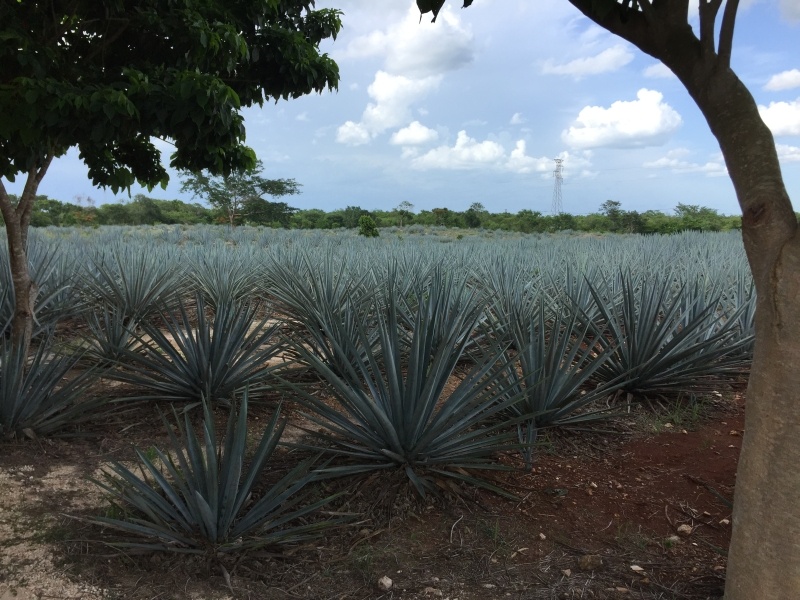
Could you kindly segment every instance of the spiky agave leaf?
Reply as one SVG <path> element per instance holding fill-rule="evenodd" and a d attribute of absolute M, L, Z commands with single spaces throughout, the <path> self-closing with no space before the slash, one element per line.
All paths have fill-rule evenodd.
<path fill-rule="evenodd" d="M 365 276 L 352 277 L 343 263 L 337 266 L 328 256 L 314 267 L 307 253 L 296 257 L 289 265 L 273 262 L 268 272 L 265 292 L 274 298 L 278 309 L 285 313 L 298 327 L 298 336 L 306 348 L 340 374 L 348 373 L 347 366 L 357 357 L 376 351 L 378 346 L 377 337 L 371 325 L 374 300 L 374 294 L 364 284 Z M 356 340 L 359 325 L 369 332 L 364 341 L 365 346 L 346 346 L 353 356 L 334 351 L 334 345 L 343 348 L 342 340 Z"/>
<path fill-rule="evenodd" d="M 92 370 L 85 370 L 67 379 L 68 375 L 80 360 L 81 353 L 70 356 L 57 356 L 52 353 L 49 338 L 41 342 L 30 361 L 19 346 L 15 348 L 6 338 L 0 338 L 0 434 L 5 437 L 25 435 L 46 436 L 61 432 L 72 426 L 86 421 L 103 403 L 99 400 L 87 400 L 85 395 L 94 378 Z"/>
<path fill-rule="evenodd" d="M 727 320 L 717 312 L 718 299 L 710 300 L 692 295 L 687 304 L 686 295 L 693 293 L 690 287 L 681 284 L 676 291 L 673 278 L 667 274 L 660 282 L 650 278 L 636 281 L 627 274 L 621 279 L 621 301 L 611 300 L 593 285 L 592 291 L 603 326 L 602 331 L 614 344 L 608 360 L 594 373 L 597 380 L 609 382 L 626 375 L 629 381 L 621 388 L 629 393 L 678 392 L 700 389 L 718 385 L 723 378 L 747 366 L 738 349 L 745 341 L 737 341 L 733 338 L 735 318 Z M 706 306 L 697 310 L 690 309 L 695 302 L 703 302 Z"/>
<path fill-rule="evenodd" d="M 331 452 L 349 459 L 345 463 L 322 470 L 325 475 L 348 475 L 375 470 L 394 469 L 403 471 L 420 495 L 435 489 L 434 475 L 462 479 L 466 477 L 473 483 L 504 492 L 485 480 L 465 474 L 463 470 L 504 468 L 496 460 L 496 452 L 517 448 L 514 424 L 490 419 L 514 404 L 518 399 L 508 395 L 503 378 L 506 361 L 504 348 L 496 349 L 471 368 L 454 389 L 448 390 L 458 363 L 470 341 L 470 334 L 479 323 L 480 310 L 450 311 L 428 310 L 426 303 L 439 301 L 431 296 L 420 299 L 420 310 L 415 312 L 410 340 L 406 338 L 399 322 L 400 309 L 394 295 L 389 292 L 387 306 L 377 319 L 381 353 L 364 356 L 353 351 L 365 343 L 369 334 L 363 326 L 358 327 L 358 339 L 350 340 L 345 336 L 333 336 L 342 341 L 334 346 L 336 353 L 356 359 L 347 362 L 349 372 L 341 376 L 318 357 L 302 347 L 297 347 L 326 381 L 336 403 L 331 405 L 299 388 L 300 400 L 310 412 L 307 417 L 326 431 L 315 434 L 329 444 Z"/>
<path fill-rule="evenodd" d="M 269 324 L 269 316 L 256 320 L 259 304 L 255 302 L 247 305 L 221 304 L 210 317 L 201 294 L 196 295 L 196 312 L 190 313 L 184 302 L 180 302 L 177 310 L 162 312 L 163 330 L 156 323 L 146 322 L 141 325 L 142 334 L 135 336 L 140 346 L 133 350 L 123 348 L 119 350 L 119 367 L 108 376 L 150 390 L 158 399 L 174 401 L 199 401 L 203 396 L 211 402 L 228 402 L 236 392 L 248 386 L 265 382 L 281 366 L 269 363 L 285 349 L 285 343 L 278 337 L 279 323 Z"/>
<path fill-rule="evenodd" d="M 308 504 L 301 490 L 315 479 L 311 469 L 317 457 L 302 460 L 276 483 L 261 492 L 255 486 L 277 446 L 286 422 L 280 419 L 280 406 L 273 414 L 252 457 L 248 457 L 248 396 L 246 390 L 239 404 L 230 410 L 224 440 L 218 439 L 209 402 L 203 401 L 202 439 L 192 426 L 188 412 L 181 419 L 173 407 L 173 415 L 178 434 L 162 414 L 162 419 L 170 438 L 171 448 L 166 452 L 156 448 L 148 454 L 136 448 L 140 475 L 120 462 L 114 461 L 95 483 L 108 494 L 113 504 L 125 514 L 121 517 L 93 517 L 87 520 L 116 529 L 127 536 L 112 544 L 120 548 L 198 554 L 216 558 L 220 555 L 297 542 L 310 538 L 330 522 L 300 522 L 335 497 L 333 496 Z"/>
<path fill-rule="evenodd" d="M 515 416 L 534 415 L 518 425 L 519 440 L 523 447 L 523 456 L 529 468 L 532 461 L 533 448 L 540 428 L 581 424 L 611 416 L 607 407 L 583 410 L 625 384 L 625 375 L 612 382 L 586 388 L 592 377 L 609 357 L 610 343 L 601 336 L 589 320 L 578 318 L 579 311 L 550 311 L 541 301 L 532 316 L 528 316 L 527 311 L 512 313 L 511 320 L 504 329 L 512 331 L 518 364 L 509 365 L 507 376 L 510 385 L 509 392 L 520 400 L 509 408 Z"/>
<path fill-rule="evenodd" d="M 110 248 L 106 253 L 102 254 L 87 267 L 86 288 L 87 301 L 93 306 L 107 306 L 119 313 L 134 327 L 141 321 L 161 307 L 172 305 L 177 298 L 177 286 L 181 270 L 180 261 L 166 259 L 170 256 L 149 247 L 134 246 L 118 244 Z"/>

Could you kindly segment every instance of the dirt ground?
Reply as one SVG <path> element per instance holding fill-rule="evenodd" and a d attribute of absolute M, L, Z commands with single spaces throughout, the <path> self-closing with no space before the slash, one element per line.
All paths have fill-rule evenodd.
<path fill-rule="evenodd" d="M 390 519 L 375 514 L 280 555 L 261 554 L 227 565 L 226 571 L 185 557 L 121 555 L 103 543 L 103 532 L 73 517 L 103 512 L 103 499 L 88 480 L 109 458 L 132 459 L 131 444 L 160 444 L 153 434 L 161 425 L 146 412 L 106 420 L 98 438 L 4 442 L 0 447 L 0 599 L 220 599 L 224 598 L 305 599 L 440 599 L 461 600 L 593 598 L 701 599 L 722 597 L 730 529 L 730 508 L 743 426 L 743 400 L 737 395 L 713 396 L 700 411 L 685 410 L 655 416 L 642 407 L 606 426 L 616 433 L 565 432 L 541 440 L 532 473 L 504 472 L 498 479 L 518 497 L 513 501 L 486 491 L 466 490 L 464 500 L 410 501 Z M 358 512 L 376 495 L 376 481 L 361 481 L 332 510 Z M 383 576 L 392 580 L 386 591 L 378 583 Z"/>

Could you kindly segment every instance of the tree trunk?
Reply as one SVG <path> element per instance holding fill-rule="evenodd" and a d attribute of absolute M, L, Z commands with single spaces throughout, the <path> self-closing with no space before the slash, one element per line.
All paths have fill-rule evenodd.
<path fill-rule="evenodd" d="M 33 168 L 28 172 L 28 176 L 23 192 L 16 205 L 12 204 L 4 186 L 0 183 L 0 208 L 5 224 L 8 249 L 8 256 L 14 291 L 15 308 L 12 321 L 11 336 L 12 345 L 16 348 L 22 347 L 27 354 L 33 333 L 35 303 L 38 292 L 38 286 L 32 279 L 30 274 L 27 249 L 28 235 L 32 209 L 38 187 L 52 160 L 51 156 L 45 158 L 39 168 Z"/>
<path fill-rule="evenodd" d="M 597 0 L 567 0 L 589 18 L 664 63 L 680 79 L 704 115 L 721 148 L 743 214 L 742 236 L 758 294 L 754 358 L 747 390 L 745 430 L 736 483 L 725 600 L 789 599 L 800 598 L 800 395 L 800 237 L 797 219 L 784 185 L 773 136 L 761 118 L 755 100 L 729 66 L 738 0 L 727 0 L 718 30 L 715 22 L 723 0 L 700 2 L 699 39 L 687 20 L 689 0 L 639 2 L 639 10 L 628 10 L 614 2 L 613 9 L 596 12 Z M 715 48 L 715 34 L 719 30 L 719 45 Z"/>
<path fill-rule="evenodd" d="M 757 293 L 755 352 L 746 396 L 745 431 L 736 480 L 732 538 L 729 554 L 725 600 L 753 600 L 759 598 L 800 598 L 800 381 L 800 232 L 783 180 L 772 134 L 760 117 L 755 100 L 737 76 L 727 67 L 704 71 L 696 68 L 683 72 L 674 68 L 701 109 L 721 147 L 743 214 L 743 238 Z"/>

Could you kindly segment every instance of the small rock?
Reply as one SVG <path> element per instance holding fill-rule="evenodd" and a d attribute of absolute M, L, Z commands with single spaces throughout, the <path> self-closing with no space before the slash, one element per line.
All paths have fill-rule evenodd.
<path fill-rule="evenodd" d="M 666 537 L 666 542 L 670 544 L 676 544 L 680 542 L 680 538 L 678 536 L 674 535 L 667 538 Z"/>
<path fill-rule="evenodd" d="M 730 524 L 730 520 L 726 518 L 724 518 L 719 521 L 720 526 L 721 525 L 722 525 L 726 526 Z"/>
<path fill-rule="evenodd" d="M 603 561 L 601 556 L 597 555 L 583 555 L 579 560 L 578 564 L 580 569 L 586 571 L 594 570 L 598 569 L 603 566 Z"/>
<path fill-rule="evenodd" d="M 591 482 L 589 485 L 590 488 L 597 489 L 598 486 L 597 485 L 595 482 Z"/>
<path fill-rule="evenodd" d="M 693 533 L 693 527 L 687 524 L 682 524 L 684 525 L 680 525 L 677 529 L 677 533 L 682 536 L 687 537 Z"/>
<path fill-rule="evenodd" d="M 562 574 L 567 577 L 570 577 L 572 573 L 570 569 L 564 569 L 563 571 L 562 569 Z"/>
<path fill-rule="evenodd" d="M 545 534 L 540 532 L 539 537 L 539 539 L 543 541 L 546 540 L 546 536 Z"/>
<path fill-rule="evenodd" d="M 625 594 L 629 593 L 630 590 L 628 588 L 622 587 L 616 587 L 615 590 L 618 594 Z"/>
<path fill-rule="evenodd" d="M 672 428 L 673 426 L 673 424 L 668 422 L 664 424 L 664 428 Z"/>
<path fill-rule="evenodd" d="M 438 597 L 442 597 L 444 593 L 440 590 L 432 587 L 427 587 L 422 591 L 426 595 L 430 595 Z"/>
<path fill-rule="evenodd" d="M 486 589 L 493 589 L 497 586 L 495 584 L 487 583 L 482 585 Z"/>
<path fill-rule="evenodd" d="M 393 584 L 392 579 L 387 576 L 384 576 L 379 579 L 377 583 L 379 588 L 383 591 L 388 591 L 392 588 Z"/>
<path fill-rule="evenodd" d="M 631 564 L 630 569 L 638 574 L 643 575 L 645 574 L 645 571 L 641 566 L 637 565 L 632 565 Z"/>

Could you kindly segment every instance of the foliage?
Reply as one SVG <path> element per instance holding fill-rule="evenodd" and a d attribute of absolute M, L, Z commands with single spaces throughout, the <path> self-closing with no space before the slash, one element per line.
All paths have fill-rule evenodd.
<path fill-rule="evenodd" d="M 215 419 L 208 402 L 203 401 L 202 442 L 193 427 L 187 412 L 181 420 L 173 409 L 176 435 L 171 424 L 161 415 L 172 446 L 168 452 L 154 448 L 154 457 L 136 448 L 140 476 L 121 462 L 114 461 L 95 483 L 108 493 L 115 508 L 122 513 L 122 517 L 94 517 L 89 520 L 121 531 L 127 537 L 111 545 L 122 548 L 207 555 L 210 560 L 219 560 L 221 555 L 299 542 L 314 536 L 327 523 L 303 521 L 332 498 L 298 507 L 307 497 L 299 494 L 314 478 L 310 472 L 314 459 L 301 461 L 277 482 L 261 491 L 257 484 L 274 453 L 285 425 L 277 408 L 265 429 L 252 457 L 248 456 L 247 393 L 238 406 L 230 410 L 224 440 L 218 440 L 214 423 Z"/>
<path fill-rule="evenodd" d="M 409 343 L 398 320 L 397 293 L 387 292 L 387 307 L 378 315 L 377 328 L 381 354 L 360 354 L 359 348 L 368 347 L 370 332 L 359 324 L 356 340 L 340 334 L 335 337 L 343 342 L 333 350 L 343 355 L 340 364 L 352 363 L 346 375 L 338 374 L 323 361 L 298 344 L 298 349 L 326 381 L 336 403 L 330 404 L 299 388 L 303 404 L 311 411 L 308 418 L 328 433 L 315 433 L 329 444 L 332 453 L 348 458 L 349 462 L 324 469 L 326 475 L 349 475 L 366 471 L 398 470 L 404 474 L 420 495 L 435 491 L 443 478 L 454 478 L 503 492 L 498 488 L 472 474 L 470 470 L 504 468 L 495 461 L 496 452 L 516 448 L 514 426 L 504 422 L 489 424 L 487 420 L 512 406 L 517 399 L 508 397 L 502 385 L 506 362 L 504 348 L 488 353 L 465 374 L 459 374 L 460 382 L 454 389 L 445 391 L 479 321 L 479 311 L 427 311 L 425 298 L 420 300 Z"/>
<path fill-rule="evenodd" d="M 33 318 L 34 322 L 33 335 L 38 336 L 53 329 L 58 322 L 81 312 L 83 305 L 76 292 L 75 272 L 78 268 L 73 255 L 66 253 L 56 244 L 50 244 L 36 235 L 29 240 L 27 257 L 30 271 L 39 283 L 36 290 Z M 0 243 L 0 333 L 5 334 L 9 331 L 14 312 L 13 281 L 7 258 L 7 248 Z"/>
<path fill-rule="evenodd" d="M 273 263 L 268 271 L 265 291 L 273 297 L 277 305 L 290 321 L 300 326 L 301 330 L 297 337 L 307 349 L 340 375 L 345 376 L 348 372 L 348 367 L 358 357 L 377 351 L 377 339 L 372 327 L 371 309 L 375 298 L 364 283 L 364 277 L 351 277 L 343 264 L 336 266 L 330 258 L 324 258 L 315 265 L 308 255 L 302 255 L 287 265 Z M 354 342 L 360 341 L 358 335 L 360 329 L 367 331 L 366 347 Z"/>
<path fill-rule="evenodd" d="M 288 223 L 288 219 L 295 210 L 284 203 L 278 206 L 264 199 L 264 196 L 280 197 L 299 193 L 299 185 L 292 179 L 282 179 L 272 180 L 264 178 L 260 174 L 263 170 L 263 163 L 258 159 L 252 169 L 242 169 L 218 176 L 214 176 L 207 173 L 184 171 L 181 191 L 193 193 L 197 197 L 203 198 L 214 207 L 223 212 L 231 227 L 254 216 L 259 220 L 272 217 L 277 218 L 269 219 Z"/>
<path fill-rule="evenodd" d="M 358 223 L 359 229 L 359 235 L 369 238 L 374 237 L 378 237 L 379 233 L 378 229 L 374 221 L 370 216 L 366 215 L 362 215 L 359 219 Z"/>
<path fill-rule="evenodd" d="M 139 0 L 135 5 L 75 3 L 61 9 L 45 10 L 31 2 L 4 2 L 0 11 L 4 43 L 0 48 L 0 114 L 4 115 L 0 129 L 0 175 L 11 178 L 39 167 L 44 156 L 61 154 L 76 144 L 94 182 L 116 190 L 129 187 L 134 181 L 150 186 L 166 182 L 167 175 L 151 138 L 169 138 L 176 145 L 171 166 L 193 170 L 210 169 L 217 173 L 254 165 L 253 152 L 243 146 L 244 128 L 239 109 L 272 99 L 290 98 L 336 86 L 339 72 L 333 60 L 318 51 L 321 41 L 336 36 L 341 25 L 338 10 L 307 10 L 307 2 L 293 0 L 277 3 L 245 1 L 235 3 L 187 1 L 175 6 L 152 0 Z"/>
<path fill-rule="evenodd" d="M 64 380 L 80 360 L 80 353 L 73 356 L 54 356 L 49 339 L 43 340 L 30 360 L 21 347 L 12 345 L 5 337 L 0 337 L 0 437 L 11 437 L 25 435 L 32 437 L 50 435 L 87 420 L 101 403 L 85 399 L 86 390 L 93 380 L 93 372 L 83 371 Z"/>
<path fill-rule="evenodd" d="M 516 348 L 518 362 L 509 366 L 510 394 L 521 399 L 509 408 L 516 416 L 533 415 L 518 426 L 519 438 L 523 448 L 526 464 L 530 466 L 539 429 L 546 427 L 580 424 L 608 417 L 608 407 L 581 410 L 607 396 L 616 389 L 625 385 L 626 373 L 604 385 L 588 387 L 592 377 L 610 356 L 610 345 L 597 331 L 590 321 L 581 322 L 577 311 L 565 312 L 551 312 L 540 301 L 533 315 L 515 312 L 508 327 Z"/>
<path fill-rule="evenodd" d="M 718 314 L 719 296 L 705 297 L 705 289 L 700 292 L 682 284 L 675 291 L 672 277 L 666 276 L 659 281 L 651 278 L 646 282 L 631 275 L 622 275 L 618 294 L 592 285 L 598 316 L 597 327 L 613 344 L 609 359 L 595 371 L 595 378 L 608 383 L 624 376 L 627 382 L 620 388 L 629 393 L 658 393 L 713 389 L 728 375 L 743 371 L 749 365 L 740 348 L 749 344 L 750 340 L 745 338 L 736 339 L 738 320 L 737 314 L 727 316 Z"/>
<path fill-rule="evenodd" d="M 205 301 L 200 294 L 195 296 L 196 310 L 191 314 L 183 301 L 178 309 L 160 313 L 163 324 L 142 322 L 140 335 L 135 336 L 140 345 L 134 350 L 120 349 L 121 358 L 119 368 L 108 376 L 154 392 L 158 400 L 179 401 L 199 401 L 204 397 L 210 402 L 229 403 L 235 393 L 254 383 L 265 381 L 277 368 L 268 363 L 283 349 L 283 343 L 275 340 L 279 324 L 267 326 L 268 316 L 256 322 L 255 317 L 259 307 L 257 301 L 247 305 L 225 304 L 217 305 L 211 318 L 207 313 Z"/>

